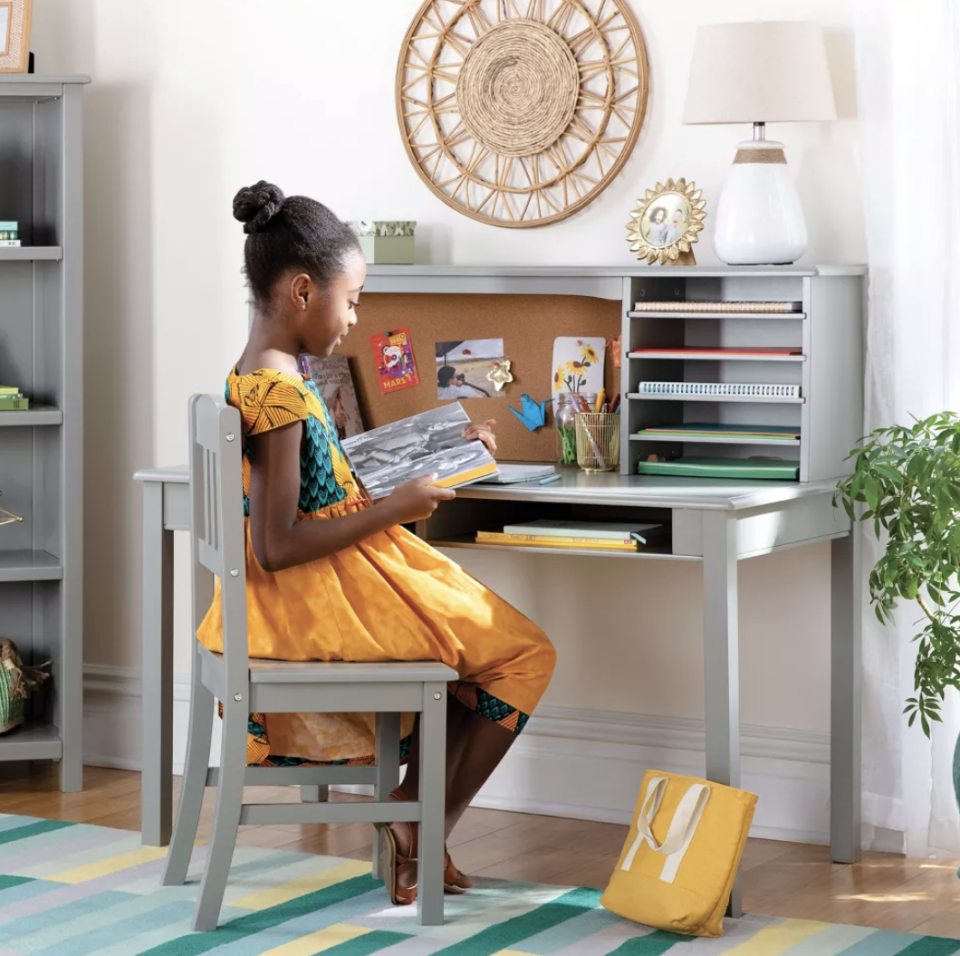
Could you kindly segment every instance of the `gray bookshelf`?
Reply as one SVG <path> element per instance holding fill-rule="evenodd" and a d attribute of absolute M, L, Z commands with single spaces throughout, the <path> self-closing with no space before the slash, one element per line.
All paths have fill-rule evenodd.
<path fill-rule="evenodd" d="M 622 472 L 635 473 L 638 463 L 653 454 L 670 458 L 679 455 L 716 458 L 779 457 L 798 460 L 800 482 L 837 478 L 853 471 L 845 457 L 863 432 L 863 315 L 864 271 L 860 266 L 756 269 L 674 268 L 625 277 L 624 296 L 622 390 L 626 400 L 622 425 Z M 664 382 L 799 385 L 800 398 L 756 398 L 705 396 L 675 397 L 637 393 L 640 381 Z M 732 436 L 691 437 L 684 440 L 637 435 L 641 429 L 696 422 L 723 425 L 789 426 L 798 428 L 801 437 L 791 441 Z M 643 310 L 643 300 L 679 302 L 799 302 L 799 312 L 704 313 L 691 310 L 667 313 Z M 632 353 L 646 349 L 668 350 L 690 348 L 796 348 L 798 355 L 707 356 L 663 351 L 655 357 L 631 357 Z"/>
<path fill-rule="evenodd" d="M 83 645 L 83 122 L 82 93 L 88 77 L 54 77 L 0 74 L 0 221 L 18 220 L 22 247 L 0 247 L 0 384 L 18 385 L 32 401 L 28 412 L 0 412 L 0 502 L 25 521 L 0 527 L 0 636 L 14 640 L 28 664 L 51 660 L 53 678 L 33 701 L 28 724 L 0 737 L 0 761 L 59 760 L 61 790 L 82 789 Z"/>

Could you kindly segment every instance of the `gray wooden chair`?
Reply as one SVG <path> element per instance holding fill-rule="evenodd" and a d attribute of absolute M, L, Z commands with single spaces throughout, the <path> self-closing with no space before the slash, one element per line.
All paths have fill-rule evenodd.
<path fill-rule="evenodd" d="M 240 824 L 325 824 L 351 822 L 419 821 L 418 917 L 421 924 L 436 925 L 443 923 L 446 685 L 457 673 L 441 663 L 309 663 L 249 659 L 248 650 L 240 427 L 239 412 L 213 396 L 194 396 L 189 403 L 193 630 L 197 629 L 213 597 L 213 574 L 221 579 L 224 640 L 224 654 L 214 654 L 194 640 L 189 736 L 179 812 L 163 878 L 163 885 L 184 884 L 197 831 L 205 787 L 217 787 L 216 813 L 193 928 L 207 930 L 216 928 Z M 248 713 L 373 712 L 377 714 L 376 765 L 372 767 L 286 768 L 246 767 Z M 387 795 L 399 782 L 399 729 L 401 712 L 419 712 L 422 762 L 419 802 L 390 802 Z M 301 803 L 244 804 L 243 785 L 300 785 Z M 373 784 L 374 803 L 327 803 L 327 787 L 338 784 Z M 220 769 L 208 767 L 215 699 L 223 704 Z M 374 876 L 379 875 L 379 832 L 374 843 Z"/>

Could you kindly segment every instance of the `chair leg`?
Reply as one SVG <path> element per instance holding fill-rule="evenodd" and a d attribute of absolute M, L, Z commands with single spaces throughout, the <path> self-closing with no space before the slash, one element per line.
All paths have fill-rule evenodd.
<path fill-rule="evenodd" d="M 400 713 L 377 713 L 376 718 L 376 741 L 375 745 L 376 777 L 374 788 L 374 801 L 383 802 L 387 800 L 391 791 L 399 785 L 399 777 Z M 372 863 L 372 875 L 374 879 L 385 879 L 380 870 L 381 832 L 375 827 L 373 840 Z"/>
<path fill-rule="evenodd" d="M 248 715 L 245 703 L 228 700 L 224 705 L 220 772 L 213 832 L 199 894 L 194 924 L 195 931 L 214 930 L 217 926 L 224 892 L 233 856 L 243 800 L 243 789 L 246 766 L 247 722 Z"/>
<path fill-rule="evenodd" d="M 324 803 L 328 802 L 329 796 L 329 787 L 326 785 L 305 785 L 300 787 L 300 799 L 302 803 Z"/>
<path fill-rule="evenodd" d="M 194 652 L 187 749 L 181 788 L 178 815 L 162 879 L 163 886 L 181 885 L 185 882 L 197 833 L 206 785 L 214 715 L 214 696 L 201 681 L 201 664 L 198 653 Z"/>
<path fill-rule="evenodd" d="M 445 834 L 446 736 L 446 710 L 447 696 L 446 685 L 442 683 L 425 683 L 421 721 L 421 758 L 420 788 L 421 818 L 419 828 L 417 918 L 421 925 L 443 925 L 443 866 Z"/>

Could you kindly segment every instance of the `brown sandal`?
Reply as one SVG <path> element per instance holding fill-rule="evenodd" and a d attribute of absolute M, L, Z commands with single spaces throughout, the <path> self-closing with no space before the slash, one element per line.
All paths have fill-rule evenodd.
<path fill-rule="evenodd" d="M 400 856 L 397 850 L 396 841 L 392 830 L 389 824 L 382 824 L 378 826 L 381 834 L 381 845 L 380 865 L 390 900 L 393 905 L 404 906 L 412 904 L 416 900 L 417 890 L 417 884 L 407 887 L 399 885 L 398 878 L 401 871 L 407 870 L 412 866 L 415 871 L 417 864 L 417 859 Z"/>

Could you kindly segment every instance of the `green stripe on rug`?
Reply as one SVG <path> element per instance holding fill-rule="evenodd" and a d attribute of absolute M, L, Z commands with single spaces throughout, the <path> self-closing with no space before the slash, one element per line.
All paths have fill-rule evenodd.
<path fill-rule="evenodd" d="M 949 956 L 960 949 L 960 940 L 927 936 L 921 937 L 901 951 L 900 956 Z"/>
<path fill-rule="evenodd" d="M 376 930 L 359 936 L 335 946 L 321 950 L 322 956 L 368 956 L 381 950 L 411 938 L 407 935 L 388 931 Z"/>
<path fill-rule="evenodd" d="M 4 874 L 0 874 L 0 892 L 29 883 L 35 882 L 30 878 Z"/>
<path fill-rule="evenodd" d="M 437 951 L 433 956 L 491 956 L 501 950 L 512 948 L 518 943 L 581 914 L 597 908 L 602 891 L 582 888 L 573 890 L 530 912 L 485 929 L 476 935 Z"/>
<path fill-rule="evenodd" d="M 39 822 L 6 830 L 0 832 L 0 845 L 3 845 L 76 825 L 72 823 L 53 820 L 45 820 Z"/>
<path fill-rule="evenodd" d="M 694 938 L 657 930 L 645 936 L 633 938 L 626 941 L 619 947 L 611 952 L 609 956 L 660 956 L 679 943 L 691 943 Z"/>
<path fill-rule="evenodd" d="M 195 934 L 170 941 L 143 952 L 138 956 L 195 956 L 266 930 L 285 922 L 334 905 L 382 887 L 382 882 L 375 880 L 370 874 L 350 879 L 318 891 L 304 895 L 281 905 L 239 917 L 221 925 L 217 930 Z"/>

